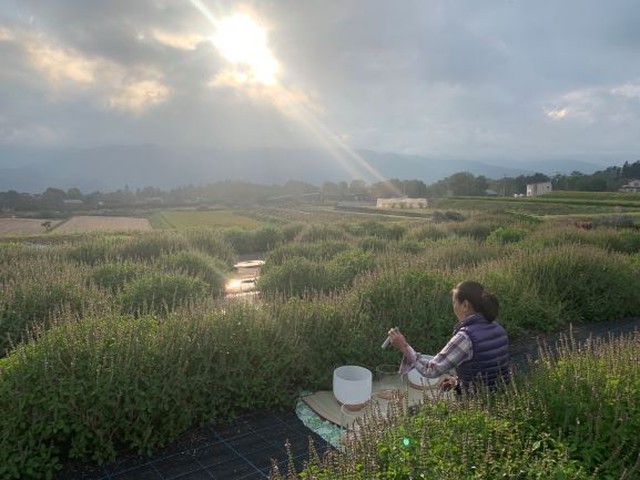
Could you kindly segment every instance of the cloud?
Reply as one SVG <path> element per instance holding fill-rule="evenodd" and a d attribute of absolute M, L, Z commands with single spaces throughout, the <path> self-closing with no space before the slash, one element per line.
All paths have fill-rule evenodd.
<path fill-rule="evenodd" d="M 199 43 L 206 40 L 203 36 L 195 34 L 184 34 L 157 29 L 152 29 L 150 32 L 150 36 L 156 41 L 162 45 L 181 50 L 194 50 Z M 141 40 L 145 39 L 144 34 L 139 34 L 138 38 Z"/>
<path fill-rule="evenodd" d="M 611 93 L 615 95 L 621 95 L 628 98 L 635 99 L 640 99 L 640 83 L 632 84 L 633 83 L 629 83 L 622 85 L 618 86 L 611 89 Z"/>
<path fill-rule="evenodd" d="M 27 124 L 17 125 L 0 115 L 0 143 L 11 145 L 54 145 L 59 142 L 61 133 L 51 126 L 31 123 Z"/>
<path fill-rule="evenodd" d="M 633 119 L 640 121 L 640 83 L 627 83 L 619 85 L 581 89 L 570 91 L 553 100 L 559 107 L 547 109 L 547 115 L 551 118 L 558 120 L 577 121 L 604 126 L 608 123 L 616 123 L 623 119 L 627 121 Z"/>
<path fill-rule="evenodd" d="M 156 105 L 165 101 L 170 92 L 166 86 L 155 80 L 143 80 L 126 83 L 108 99 L 108 104 L 111 108 L 126 110 L 134 112 L 140 112 L 152 106 Z"/>
<path fill-rule="evenodd" d="M 30 61 L 35 68 L 47 75 L 52 83 L 57 84 L 63 81 L 69 80 L 76 84 L 90 84 L 95 82 L 95 73 L 99 62 L 86 58 L 71 50 L 54 46 L 34 38 L 25 41 L 24 45 Z"/>
<path fill-rule="evenodd" d="M 348 138 L 349 146 L 378 150 L 472 158 L 608 151 L 613 147 L 632 153 L 640 147 L 637 133 L 640 129 L 640 31 L 636 25 L 640 7 L 636 0 L 537 2 L 508 1 L 476 2 L 353 0 L 345 2 L 283 0 L 243 2 L 201 0 L 211 18 L 187 1 L 155 0 L 92 2 L 81 0 L 24 0 L 12 8 L 0 8 L 0 110 L 3 116 L 3 137 L 17 143 L 29 133 L 45 142 L 89 143 L 145 143 L 229 146 L 290 146 L 313 142 L 317 131 L 324 130 L 328 136 Z M 269 54 L 278 62 L 277 82 L 262 86 L 247 63 L 228 61 L 211 41 L 216 32 L 215 22 L 239 12 L 250 13 L 260 20 Z"/>
<path fill-rule="evenodd" d="M 15 37 L 12 31 L 8 28 L 4 27 L 0 27 L 0 41 L 11 41 L 15 40 Z"/>
<path fill-rule="evenodd" d="M 14 43 L 24 53 L 23 61 L 44 78 L 51 88 L 47 96 L 50 101 L 74 101 L 79 99 L 92 100 L 96 105 L 105 104 L 117 110 L 126 110 L 137 113 L 165 101 L 169 95 L 170 89 L 160 81 L 161 75 L 152 68 L 140 68 L 136 70 L 128 70 L 108 59 L 84 55 L 76 49 L 59 45 L 47 38 L 38 37 L 24 31 L 2 28 L 4 41 Z"/>
<path fill-rule="evenodd" d="M 546 112 L 547 116 L 548 116 L 553 119 L 561 119 L 565 117 L 566 117 L 569 112 L 570 111 L 566 108 L 555 108 L 551 109 L 547 109 Z"/>

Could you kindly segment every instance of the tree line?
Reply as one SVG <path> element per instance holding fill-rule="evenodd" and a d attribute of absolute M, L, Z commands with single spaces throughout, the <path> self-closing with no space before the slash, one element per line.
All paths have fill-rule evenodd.
<path fill-rule="evenodd" d="M 490 179 L 482 175 L 476 176 L 469 172 L 459 172 L 429 185 L 418 179 L 407 180 L 393 179 L 369 184 L 362 180 L 326 182 L 319 186 L 304 182 L 291 181 L 281 185 L 263 185 L 237 181 L 227 181 L 201 186 L 187 185 L 167 191 L 154 187 L 131 189 L 127 186 L 114 192 L 95 192 L 84 194 L 77 188 L 62 189 L 50 187 L 40 194 L 21 193 L 14 190 L 0 192 L 0 208 L 2 212 L 25 211 L 62 212 L 73 209 L 90 209 L 163 205 L 234 204 L 247 204 L 284 201 L 312 201 L 327 202 L 343 200 L 370 200 L 382 197 L 436 198 L 446 196 L 477 196 L 488 195 L 509 196 L 526 193 L 526 184 L 551 181 L 553 190 L 586 191 L 615 191 L 632 179 L 640 179 L 640 160 L 633 163 L 625 162 L 622 167 L 612 166 L 592 174 L 586 174 L 576 171 L 569 174 L 558 174 L 551 176 L 540 173 L 495 179 Z"/>

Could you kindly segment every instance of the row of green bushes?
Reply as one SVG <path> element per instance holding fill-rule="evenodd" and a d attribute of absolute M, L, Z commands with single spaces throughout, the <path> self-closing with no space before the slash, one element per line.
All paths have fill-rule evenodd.
<path fill-rule="evenodd" d="M 0 345 L 4 352 L 10 342 L 17 342 L 31 324 L 46 323 L 63 309 L 74 315 L 80 315 L 90 305 L 114 304 L 125 313 L 151 311 L 162 314 L 180 304 L 220 296 L 224 287 L 224 280 L 235 257 L 233 247 L 220 234 L 201 230 L 193 230 L 182 233 L 166 232 L 136 236 L 91 236 L 87 239 L 41 249 L 15 244 L 0 247 L 0 283 L 3 293 L 0 303 Z M 603 228 L 584 230 L 570 226 L 540 226 L 519 216 L 509 215 L 507 226 L 498 226 L 501 216 L 485 215 L 478 218 L 449 225 L 425 225 L 421 222 L 401 227 L 393 224 L 385 229 L 369 222 L 352 225 L 313 225 L 302 227 L 298 224 L 276 231 L 295 233 L 296 239 L 282 237 L 282 242 L 267 257 L 259 287 L 265 295 L 284 296 L 334 292 L 349 287 L 359 275 L 406 262 L 419 263 L 428 269 L 465 268 L 498 258 L 509 258 L 513 252 L 535 252 L 566 244 L 591 245 L 607 251 L 637 254 L 640 249 L 640 237 L 632 232 Z M 553 302 L 544 309 L 545 315 L 557 316 L 560 311 Z M 318 236 L 325 239 L 335 235 L 342 240 L 308 241 Z M 399 240 L 394 240 L 403 230 L 405 235 Z M 77 266 L 68 263 L 68 258 L 77 261 Z M 370 236 L 377 232 L 384 237 Z M 353 237 L 354 232 L 365 236 Z M 385 234 L 393 240 L 384 240 Z"/>
<path fill-rule="evenodd" d="M 0 284 L 0 355 L 4 354 L 14 345 L 30 335 L 31 328 L 43 329 L 56 317 L 82 318 L 88 310 L 137 314 L 148 312 L 163 314 L 174 309 L 180 305 L 209 298 L 217 298 L 223 295 L 228 268 L 222 260 L 194 250 L 165 254 L 161 254 L 153 261 L 128 260 L 114 261 L 94 265 L 67 261 L 69 253 L 76 252 L 78 247 L 55 247 L 34 251 L 18 246 L 6 246 L 1 250 L 0 263 L 3 273 Z"/>
<path fill-rule="evenodd" d="M 0 348 L 4 353 L 10 344 L 19 342 L 31 326 L 42 327 L 64 310 L 66 315 L 82 316 L 84 311 L 96 304 L 103 308 L 110 305 L 115 312 L 133 313 L 149 311 L 161 314 L 183 303 L 203 300 L 207 296 L 219 297 L 223 291 L 225 278 L 236 255 L 232 245 L 221 234 L 199 230 L 180 232 L 163 232 L 130 236 L 123 235 L 71 237 L 68 244 L 62 243 L 36 248 L 18 244 L 4 244 L 0 250 L 0 283 L 3 293 L 0 303 Z M 298 224 L 276 231 L 283 235 L 288 231 L 298 236 L 296 241 L 282 236 L 280 244 L 268 256 L 259 287 L 267 295 L 302 295 L 308 292 L 330 292 L 349 287 L 356 277 L 377 267 L 376 257 L 383 253 L 441 256 L 443 265 L 448 266 L 486 259 L 484 247 L 469 244 L 456 253 L 460 244 L 451 233 L 429 235 L 430 226 L 406 228 L 407 238 L 402 240 L 385 240 L 385 236 L 393 239 L 406 230 L 396 224 L 383 228 L 372 221 L 350 225 L 312 226 L 301 228 Z M 328 232 L 349 240 L 309 242 L 315 237 L 327 238 Z M 243 231 L 234 231 L 238 238 L 253 238 Z M 432 238 L 441 238 L 436 244 Z M 445 227 L 437 227 L 440 233 Z"/>
<path fill-rule="evenodd" d="M 90 265 L 97 265 L 112 261 L 124 261 L 151 262 L 162 256 L 191 250 L 216 257 L 229 268 L 233 266 L 237 254 L 230 242 L 221 235 L 210 231 L 199 229 L 194 229 L 181 232 L 166 231 L 145 233 L 129 236 L 108 235 L 81 237 L 67 246 L 66 253 L 71 260 Z"/>
<path fill-rule="evenodd" d="M 193 231 L 183 235 L 162 233 L 156 238 L 147 234 L 140 237 L 98 237 L 73 245 L 36 249 L 19 245 L 5 245 L 0 250 L 0 287 L 3 293 L 0 303 L 0 345 L 5 352 L 11 342 L 18 342 L 27 328 L 35 324 L 45 324 L 64 309 L 70 315 L 79 316 L 91 305 L 116 305 L 115 311 L 134 313 L 149 311 L 162 314 L 181 304 L 221 296 L 232 257 L 227 243 L 215 234 L 206 235 L 204 231 Z M 635 253 L 640 249 L 640 237 L 629 232 L 601 229 L 587 231 L 572 227 L 540 227 L 532 231 L 520 226 L 497 227 L 480 243 L 472 237 L 460 238 L 452 236 L 429 238 L 429 231 L 442 232 L 443 227 L 413 226 L 407 230 L 406 239 L 394 242 L 368 236 L 349 241 L 291 242 L 277 247 L 268 255 L 258 287 L 266 296 L 286 296 L 335 292 L 351 286 L 358 276 L 404 264 L 420 265 L 425 270 L 467 268 L 501 258 L 508 265 L 520 265 L 524 260 L 514 263 L 510 258 L 549 250 L 567 244 L 594 245 L 596 259 L 602 256 L 600 251 Z M 556 318 L 542 324 L 557 325 L 559 317 L 568 311 L 565 305 L 549 302 L 539 308 L 528 302 L 529 309 L 535 318 Z M 519 292 L 536 291 L 543 285 L 553 285 L 554 291 L 563 291 L 561 282 L 548 281 L 545 271 L 533 276 L 525 275 Z M 216 246 L 220 248 L 222 260 L 203 251 L 215 253 Z M 67 258 L 82 260 L 78 265 L 69 264 Z M 493 281 L 499 289 L 503 282 L 498 278 Z M 575 276 L 569 275 L 563 281 L 573 280 Z M 609 292 L 604 286 L 598 293 Z M 626 278 L 623 269 L 618 277 Z"/>

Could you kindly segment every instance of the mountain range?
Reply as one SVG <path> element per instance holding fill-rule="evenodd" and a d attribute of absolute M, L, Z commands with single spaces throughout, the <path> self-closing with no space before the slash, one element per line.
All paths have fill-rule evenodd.
<path fill-rule="evenodd" d="M 318 149 L 269 149 L 227 150 L 211 148 L 179 147 L 165 147 L 154 145 L 132 145 L 40 150 L 0 146 L 0 191 L 14 190 L 22 192 L 39 193 L 50 187 L 65 189 L 75 187 L 86 193 L 97 191 L 107 192 L 125 188 L 143 188 L 148 186 L 169 189 L 186 185 L 203 185 L 227 180 L 242 181 L 268 185 L 285 183 L 290 180 L 306 182 L 319 185 L 326 181 L 338 182 L 359 179 L 372 183 L 391 178 L 421 180 L 429 184 L 463 171 L 493 179 L 531 174 L 537 172 L 553 175 L 557 173 L 566 174 L 576 170 L 588 174 L 603 169 L 602 165 L 580 160 L 512 161 L 497 158 L 494 162 L 421 156 L 360 150 L 338 154 Z"/>

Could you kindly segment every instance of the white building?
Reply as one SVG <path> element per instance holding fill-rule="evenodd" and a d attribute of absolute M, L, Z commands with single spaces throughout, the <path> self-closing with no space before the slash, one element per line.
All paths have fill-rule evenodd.
<path fill-rule="evenodd" d="M 640 192 L 640 180 L 634 179 L 635 180 L 631 180 L 628 184 L 624 185 L 620 188 L 620 191 L 630 193 L 636 193 Z"/>
<path fill-rule="evenodd" d="M 549 193 L 552 191 L 552 187 L 551 182 L 540 182 L 542 183 L 527 184 L 526 191 L 526 197 L 533 197 L 547 193 Z"/>
<path fill-rule="evenodd" d="M 407 209 L 426 208 L 428 205 L 427 199 L 423 198 L 414 198 L 401 197 L 397 198 L 377 198 L 376 208 L 403 208 Z"/>

